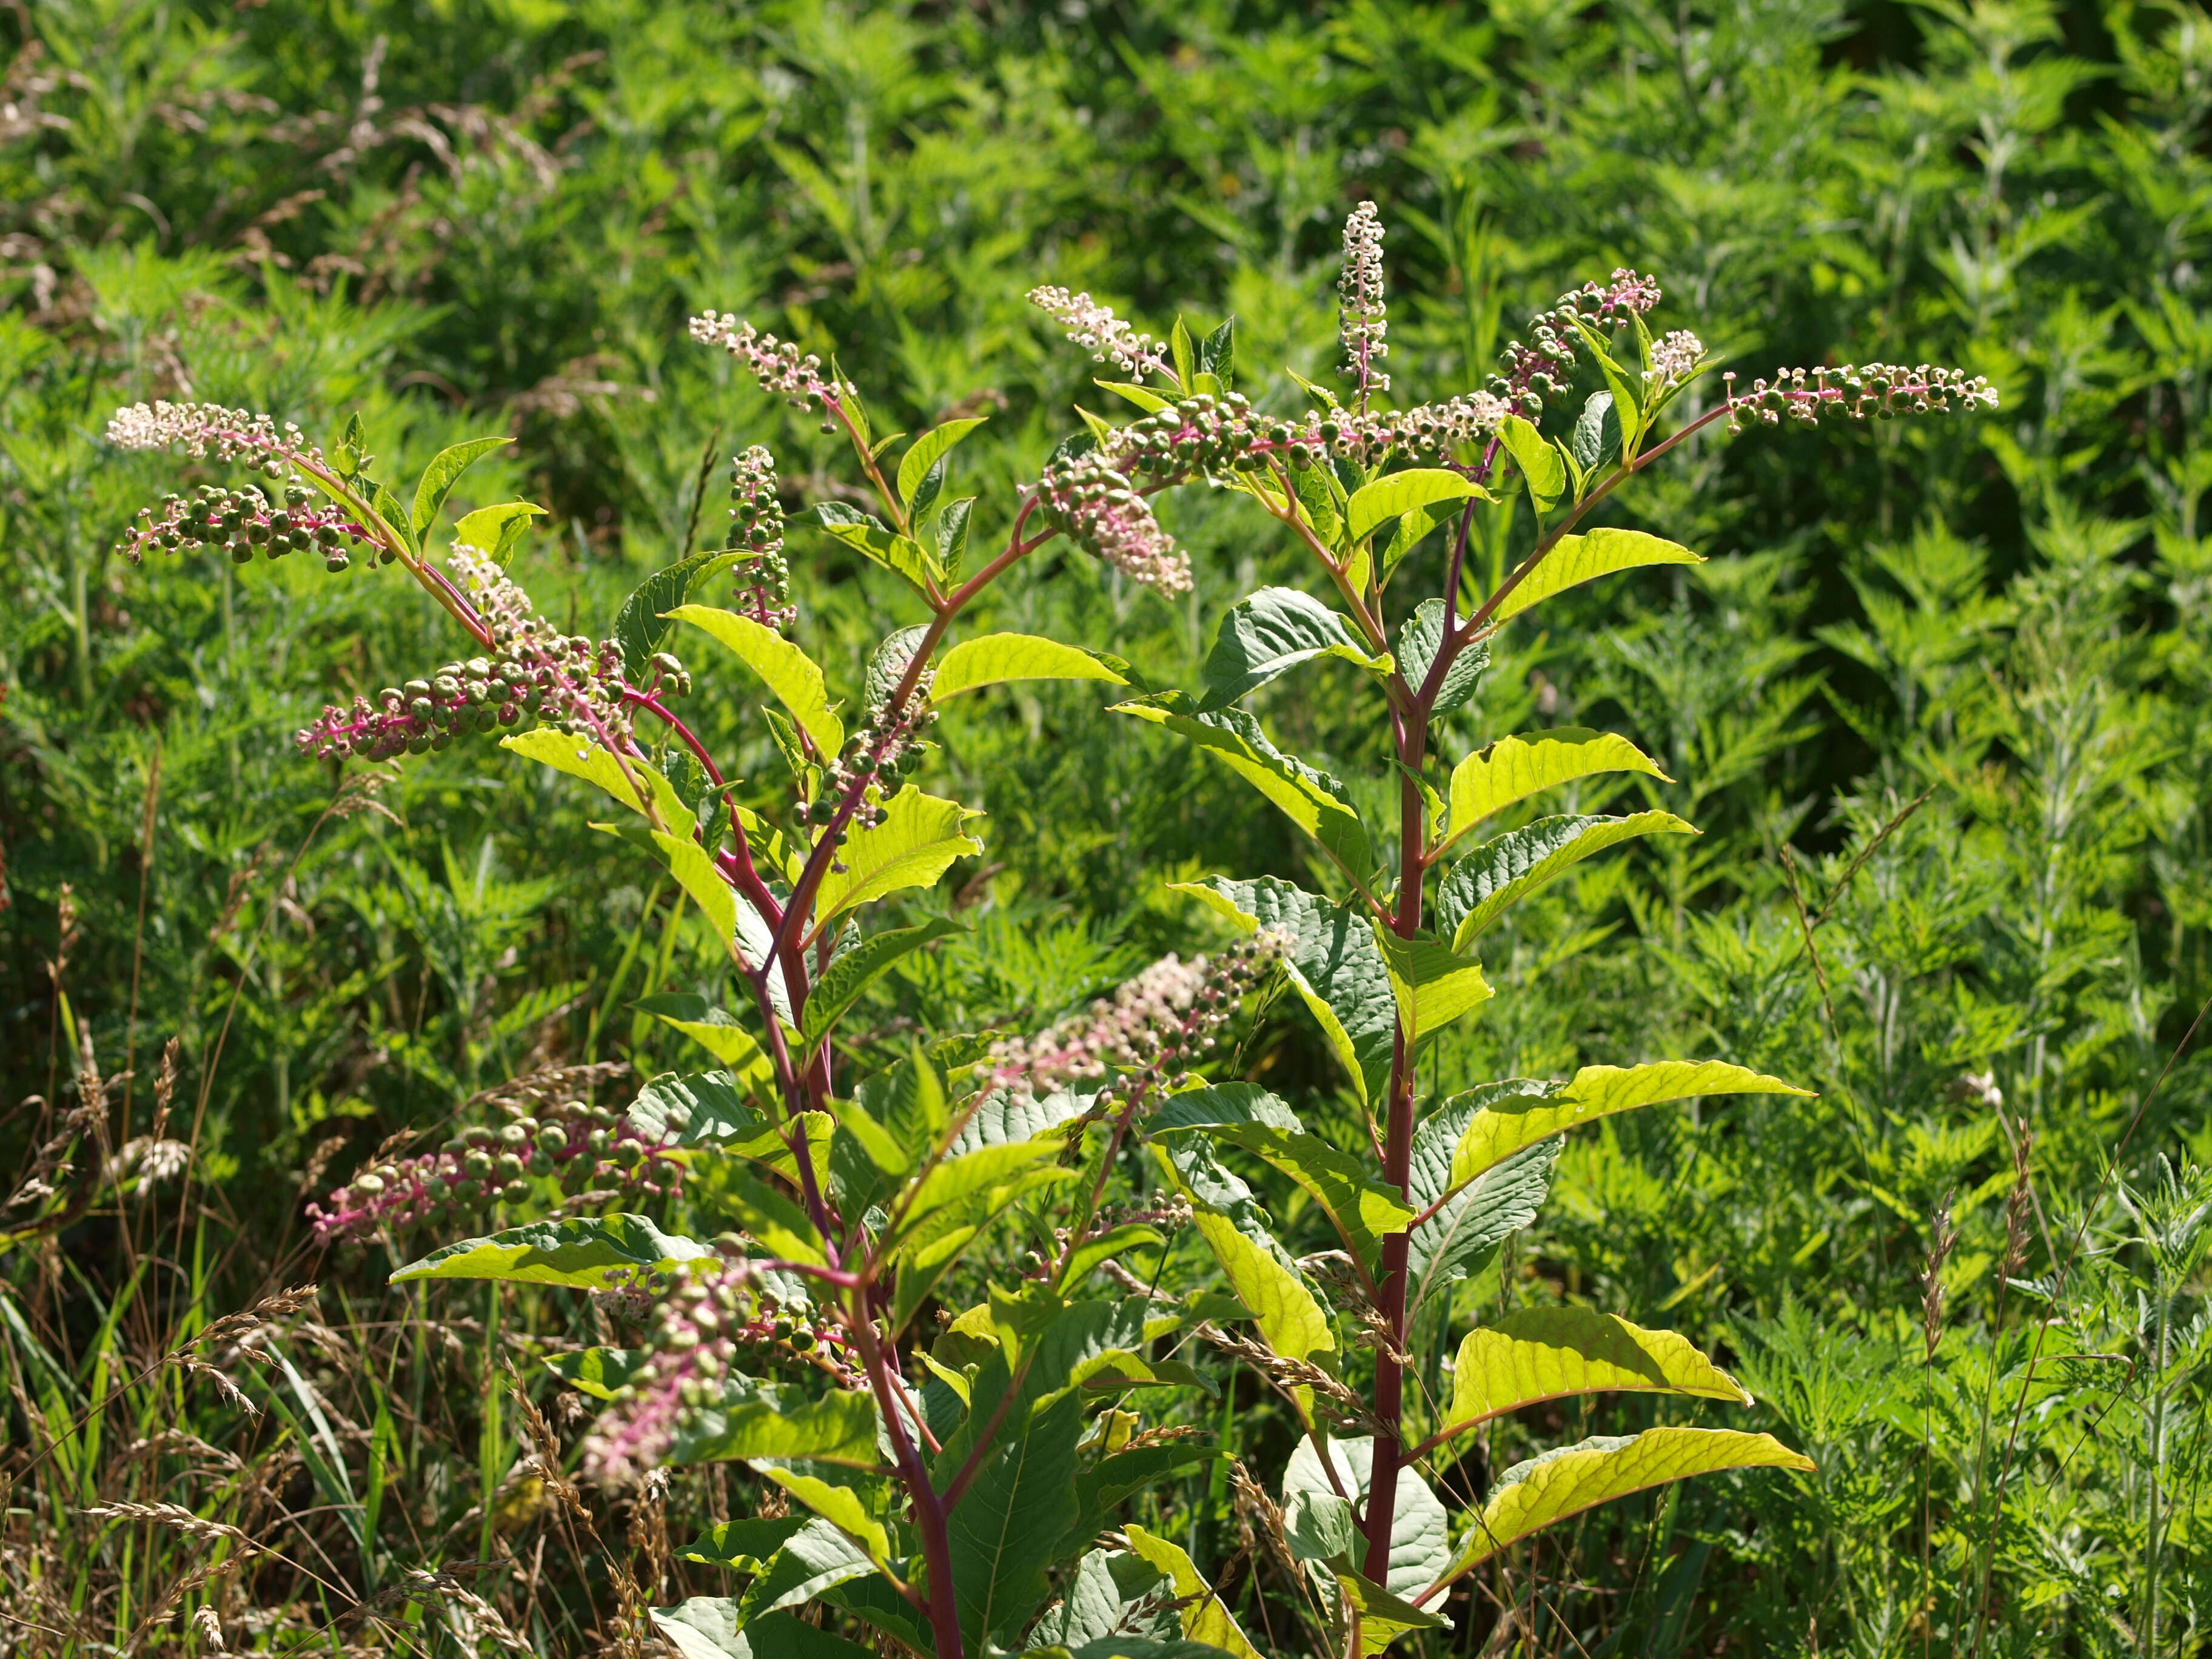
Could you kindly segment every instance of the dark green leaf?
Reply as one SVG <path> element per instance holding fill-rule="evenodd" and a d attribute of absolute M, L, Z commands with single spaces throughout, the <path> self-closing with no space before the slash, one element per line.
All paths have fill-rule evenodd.
<path fill-rule="evenodd" d="M 1543 888 L 1577 863 L 1624 842 L 1653 834 L 1696 834 L 1692 827 L 1671 813 L 1649 811 L 1620 817 L 1565 815 L 1544 818 L 1476 847 L 1455 866 L 1439 889 L 1437 905 L 1440 928 L 1452 930 L 1454 950 L 1465 951 L 1509 906 Z"/>
<path fill-rule="evenodd" d="M 1408 685 L 1418 690 L 1425 682 L 1443 639 L 1445 611 L 1443 599 L 1432 598 L 1422 602 L 1401 626 L 1395 651 L 1398 665 Z M 1447 671 L 1432 708 L 1434 714 L 1448 714 L 1464 705 L 1474 693 L 1490 660 L 1487 642 L 1476 641 L 1462 648 Z"/>
<path fill-rule="evenodd" d="M 908 953 L 946 935 L 967 931 L 959 922 L 941 916 L 914 927 L 892 930 L 868 938 L 836 959 L 817 983 L 805 1005 L 801 1018 L 800 1051 L 810 1054 L 874 980 Z"/>
<path fill-rule="evenodd" d="M 1203 671 L 1205 690 L 1198 707 L 1201 712 L 1224 708 L 1299 665 L 1324 655 L 1338 657 L 1370 670 L 1382 671 L 1389 659 L 1367 652 L 1348 620 L 1320 601 L 1296 589 L 1270 586 L 1250 595 L 1227 611 Z"/>
<path fill-rule="evenodd" d="M 477 459 L 509 445 L 514 441 L 503 435 L 469 441 L 447 447 L 433 458 L 419 480 L 408 526 L 418 543 L 428 534 L 455 482 Z"/>

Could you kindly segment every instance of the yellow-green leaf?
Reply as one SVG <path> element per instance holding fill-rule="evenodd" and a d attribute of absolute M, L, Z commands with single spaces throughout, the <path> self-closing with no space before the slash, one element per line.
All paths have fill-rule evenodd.
<path fill-rule="evenodd" d="M 882 1522 L 869 1514 L 859 1493 L 854 1490 L 773 1461 L 761 1460 L 753 1464 L 757 1473 L 779 1486 L 851 1538 L 881 1567 L 891 1554 L 890 1539 Z"/>
<path fill-rule="evenodd" d="M 1347 1245 L 1371 1271 L 1376 1267 L 1382 1236 L 1403 1230 L 1416 1212 L 1392 1190 L 1369 1179 L 1359 1160 L 1312 1134 L 1291 1132 L 1269 1123 L 1249 1121 L 1212 1124 L 1203 1131 L 1212 1139 L 1253 1152 L 1296 1182 L 1316 1199 Z"/>
<path fill-rule="evenodd" d="M 1001 633 L 967 640 L 949 648 L 939 660 L 931 688 L 931 702 L 939 703 L 966 691 L 997 683 L 1038 679 L 1100 680 L 1117 684 L 1128 684 L 1117 659 L 1109 659 L 1074 646 L 1030 635 Z"/>
<path fill-rule="evenodd" d="M 1449 1184 L 1455 1188 L 1526 1147 L 1589 1121 L 1644 1106 L 1701 1096 L 1764 1093 L 1811 1097 L 1811 1091 L 1738 1066 L 1719 1061 L 1662 1061 L 1626 1068 L 1601 1065 L 1583 1068 L 1569 1084 L 1550 1095 L 1506 1096 L 1474 1115 L 1455 1150 Z"/>
<path fill-rule="evenodd" d="M 852 830 L 837 858 L 845 868 L 825 874 L 817 893 L 812 925 L 817 930 L 841 912 L 899 890 L 933 885 L 959 857 L 980 854 L 983 847 L 966 826 L 982 817 L 945 799 L 928 796 L 909 784 L 884 805 L 885 820 L 873 828 Z"/>
<path fill-rule="evenodd" d="M 1390 474 L 1361 488 L 1350 497 L 1346 512 L 1347 538 L 1355 543 L 1365 539 L 1382 525 L 1407 513 L 1439 502 L 1459 501 L 1474 498 L 1492 499 L 1486 489 L 1461 474 L 1444 469 L 1414 469 Z"/>
<path fill-rule="evenodd" d="M 1409 1040 L 1419 1042 L 1484 1003 L 1493 994 L 1479 963 L 1438 941 L 1422 939 L 1405 939 L 1389 929 L 1375 925 L 1373 930 L 1387 967 L 1403 1028 Z"/>
<path fill-rule="evenodd" d="M 721 878 L 710 858 L 695 840 L 654 830 L 651 836 L 677 881 L 701 910 L 726 952 L 736 936 L 737 903 L 735 893 Z"/>
<path fill-rule="evenodd" d="M 625 777 L 623 765 L 610 751 L 592 742 L 549 727 L 502 738 L 501 747 L 595 785 L 619 804 L 644 815 L 646 810 L 630 778 L 644 788 L 659 814 L 663 830 L 674 835 L 689 836 L 697 822 L 665 777 L 653 767 L 633 758 L 629 763 L 629 778 Z"/>
<path fill-rule="evenodd" d="M 896 482 L 900 501 L 911 504 L 919 486 L 933 465 L 988 417 L 978 416 L 947 422 L 919 437 L 902 457 Z"/>
<path fill-rule="evenodd" d="M 1413 1606 L 1355 1572 L 1337 1571 L 1334 1575 L 1346 1618 L 1355 1620 L 1358 1634 L 1357 1654 L 1363 1659 L 1382 1652 L 1398 1638 L 1412 1631 L 1449 1628 L 1448 1620 Z"/>
<path fill-rule="evenodd" d="M 1644 532 L 1615 527 L 1601 527 L 1583 534 L 1563 537 L 1548 553 L 1506 596 L 1492 615 L 1492 622 L 1501 623 L 1562 591 L 1605 575 L 1635 568 L 1660 565 L 1693 565 L 1704 562 L 1702 556 L 1682 546 Z"/>
<path fill-rule="evenodd" d="M 1627 841 L 1656 834 L 1697 834 L 1695 828 L 1673 814 L 1657 810 L 1624 815 L 1565 815 L 1540 818 L 1474 848 L 1450 872 L 1438 891 L 1437 911 L 1441 924 L 1452 929 L 1453 949 L 1464 952 L 1509 907 L 1546 886 L 1577 863 Z"/>
<path fill-rule="evenodd" d="M 823 672 L 799 647 L 772 629 L 748 617 L 714 607 L 686 604 L 666 614 L 699 627 L 728 647 L 768 686 L 823 757 L 836 757 L 843 744 L 844 732 L 829 702 Z"/>
<path fill-rule="evenodd" d="M 719 1260 L 711 1248 L 684 1237 L 665 1235 L 649 1218 L 621 1215 L 529 1223 L 489 1237 L 455 1243 L 391 1273 L 392 1283 L 431 1279 L 487 1279 L 597 1290 L 641 1273 L 665 1273 L 686 1262 Z"/>
<path fill-rule="evenodd" d="M 1619 736 L 1578 728 L 1559 728 L 1528 736 L 1503 738 L 1463 760 L 1453 772 L 1449 786 L 1450 841 L 1455 841 L 1478 823 L 1505 807 L 1559 784 L 1595 774 L 1636 772 L 1668 781 L 1657 765 L 1634 745 Z"/>
<path fill-rule="evenodd" d="M 1673 1393 L 1749 1404 L 1752 1397 L 1739 1383 L 1680 1334 L 1642 1328 L 1611 1314 L 1572 1306 L 1519 1310 L 1494 1325 L 1470 1331 L 1455 1359 L 1453 1388 L 1445 1431 L 1455 1434 L 1504 1413 L 1549 1400 L 1606 1391 Z"/>
<path fill-rule="evenodd" d="M 1179 1546 L 1131 1523 L 1123 1528 L 1133 1552 L 1170 1577 L 1176 1600 L 1188 1603 L 1181 1614 L 1184 1636 L 1191 1641 L 1211 1644 L 1237 1659 L 1264 1659 L 1261 1654 L 1246 1637 L 1224 1602 L 1198 1570 L 1189 1555 Z"/>
<path fill-rule="evenodd" d="M 1273 1252 L 1243 1231 L 1229 1213 L 1206 1202 L 1184 1181 L 1163 1148 L 1155 1148 L 1161 1164 L 1193 1206 L 1194 1224 L 1215 1255 L 1234 1293 L 1252 1315 L 1270 1347 L 1282 1358 L 1304 1360 L 1316 1353 L 1333 1353 L 1336 1347 L 1328 1316 L 1298 1274 Z"/>

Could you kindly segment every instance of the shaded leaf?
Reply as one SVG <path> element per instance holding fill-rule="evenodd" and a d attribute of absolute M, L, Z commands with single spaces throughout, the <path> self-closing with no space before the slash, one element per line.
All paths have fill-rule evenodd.
<path fill-rule="evenodd" d="M 1343 785 L 1333 777 L 1276 750 L 1249 713 L 1236 708 L 1184 716 L 1148 703 L 1115 704 L 1112 710 L 1160 725 L 1219 758 L 1331 854 L 1355 880 L 1364 882 L 1372 869 L 1373 857 L 1366 829 Z"/>
<path fill-rule="evenodd" d="M 1292 587 L 1266 587 L 1245 598 L 1227 611 L 1203 669 L 1204 693 L 1198 707 L 1201 712 L 1225 708 L 1255 690 L 1304 663 L 1325 655 L 1341 658 L 1364 668 L 1387 672 L 1389 658 L 1370 654 L 1348 620 L 1322 602 Z"/>

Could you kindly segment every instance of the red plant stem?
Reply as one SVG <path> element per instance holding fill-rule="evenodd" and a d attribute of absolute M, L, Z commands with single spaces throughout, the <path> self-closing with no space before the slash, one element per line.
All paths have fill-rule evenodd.
<path fill-rule="evenodd" d="M 884 1349 L 878 1341 L 866 1290 L 854 1291 L 844 1320 L 858 1348 L 892 1446 L 898 1478 L 908 1492 L 917 1529 L 921 1535 L 928 1582 L 925 1608 L 931 1624 L 937 1659 L 963 1659 L 964 1651 L 956 1601 L 947 1525 L 949 1505 L 939 1496 L 906 1425 L 905 1415 L 894 1392 Z"/>

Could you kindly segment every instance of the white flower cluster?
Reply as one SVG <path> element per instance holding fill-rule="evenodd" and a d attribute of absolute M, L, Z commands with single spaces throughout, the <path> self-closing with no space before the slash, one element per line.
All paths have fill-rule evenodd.
<path fill-rule="evenodd" d="M 270 416 L 211 404 L 177 404 L 159 401 L 118 409 L 108 422 L 106 434 L 108 443 L 125 451 L 173 450 L 197 459 L 211 456 L 222 462 L 242 460 L 261 466 L 272 477 L 281 475 L 287 465 L 302 463 L 321 468 L 320 452 L 307 443 L 298 426 L 287 422 L 280 428 Z"/>
<path fill-rule="evenodd" d="M 796 343 L 782 341 L 733 315 L 708 312 L 690 319 L 690 332 L 696 342 L 723 348 L 744 362 L 766 392 L 787 398 L 793 407 L 820 409 L 836 400 L 836 387 L 821 376 L 821 360 L 815 354 L 802 354 Z"/>
<path fill-rule="evenodd" d="M 1341 372 L 1357 385 L 1363 402 L 1370 392 L 1389 391 L 1391 378 L 1372 366 L 1389 356 L 1382 246 L 1385 232 L 1374 201 L 1361 202 L 1345 222 L 1343 233 L 1343 262 L 1338 286 L 1340 296 L 1340 338 L 1346 357 Z"/>
<path fill-rule="evenodd" d="M 1042 285 L 1028 293 L 1028 300 L 1062 325 L 1069 339 L 1091 350 L 1095 362 L 1109 362 L 1133 377 L 1150 369 L 1167 373 L 1170 366 L 1158 342 L 1116 316 L 1111 308 L 1093 300 L 1087 292 L 1071 295 L 1065 288 Z"/>
<path fill-rule="evenodd" d="M 1693 331 L 1676 329 L 1663 336 L 1652 348 L 1651 368 L 1646 377 L 1662 389 L 1681 385 L 1695 370 L 1706 356 L 1704 343 Z"/>

